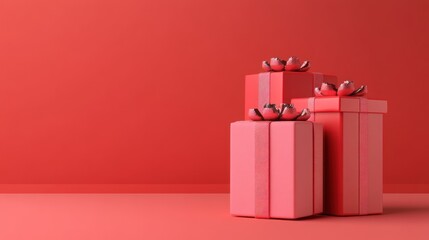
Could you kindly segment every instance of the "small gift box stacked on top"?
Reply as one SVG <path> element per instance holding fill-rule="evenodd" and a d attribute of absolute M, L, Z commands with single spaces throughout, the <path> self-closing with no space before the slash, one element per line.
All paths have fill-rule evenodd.
<path fill-rule="evenodd" d="M 338 216 L 377 214 L 382 213 L 382 127 L 382 115 L 387 112 L 387 102 L 383 100 L 370 100 L 366 98 L 367 86 L 355 87 L 352 81 L 345 81 L 337 87 L 337 76 L 308 72 L 310 65 L 308 61 L 301 62 L 297 57 L 290 57 L 287 61 L 277 58 L 261 63 L 265 72 L 246 76 L 245 83 L 245 121 L 239 121 L 231 124 L 230 210 L 232 215 L 261 218 L 272 218 L 295 219 L 323 213 Z"/>

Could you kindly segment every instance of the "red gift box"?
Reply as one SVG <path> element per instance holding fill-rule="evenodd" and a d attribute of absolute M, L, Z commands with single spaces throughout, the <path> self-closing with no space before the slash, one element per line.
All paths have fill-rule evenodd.
<path fill-rule="evenodd" d="M 240 121 L 231 124 L 231 130 L 230 211 L 232 215 L 262 218 L 275 218 L 294 219 L 313 215 L 323 212 L 323 130 L 322 125 L 310 122 L 296 121 L 280 121 L 276 122 L 264 121 Z"/>
<path fill-rule="evenodd" d="M 383 135 L 382 131 L 383 125 L 382 121 L 383 113 L 387 113 L 387 101 L 381 100 L 370 100 L 360 97 L 315 97 L 317 98 L 292 99 L 292 103 L 298 108 L 308 107 L 312 113 L 310 120 L 324 125 L 324 162 L 325 166 L 324 179 L 324 213 L 334 215 L 356 215 L 379 214 L 383 212 L 382 201 L 382 147 Z"/>
<path fill-rule="evenodd" d="M 246 75 L 245 80 L 245 119 L 248 119 L 248 110 L 254 108 L 262 109 L 265 103 L 270 103 L 279 105 L 282 103 L 289 103 L 292 98 L 313 97 L 314 95 L 314 88 L 321 85 L 324 82 L 337 83 L 337 77 L 332 75 L 327 75 L 319 73 L 282 71 L 283 72 L 267 72 L 256 74 Z"/>

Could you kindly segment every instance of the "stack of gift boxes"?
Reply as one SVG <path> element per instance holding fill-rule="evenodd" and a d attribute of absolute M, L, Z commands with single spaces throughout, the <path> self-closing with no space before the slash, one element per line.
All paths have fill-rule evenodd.
<path fill-rule="evenodd" d="M 383 144 L 382 117 L 387 111 L 387 102 L 383 100 L 370 100 L 365 97 L 367 90 L 366 86 L 357 87 L 350 81 L 345 81 L 338 86 L 337 76 L 308 72 L 310 63 L 291 56 L 287 61 L 275 57 L 268 62 L 264 61 L 262 65 L 265 72 L 245 76 L 245 120 L 231 123 L 230 210 L 232 215 L 261 218 L 272 218 L 295 219 L 320 214 L 325 214 L 342 216 L 376 214 L 382 213 L 382 148 Z"/>

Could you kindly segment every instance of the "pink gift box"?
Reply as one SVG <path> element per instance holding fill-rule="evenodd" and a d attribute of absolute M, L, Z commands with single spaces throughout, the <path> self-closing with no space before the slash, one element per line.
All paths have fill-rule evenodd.
<path fill-rule="evenodd" d="M 248 110 L 254 108 L 262 109 L 265 103 L 270 103 L 279 105 L 282 103 L 289 103 L 292 98 L 313 97 L 314 95 L 314 88 L 321 85 L 324 82 L 337 83 L 337 77 L 332 75 L 327 75 L 319 73 L 305 72 L 294 72 L 285 71 L 281 72 L 267 72 L 256 74 L 246 75 L 245 80 L 245 119 L 248 119 Z"/>
<path fill-rule="evenodd" d="M 325 175 L 324 210 L 325 214 L 340 215 L 356 215 L 379 214 L 383 212 L 382 201 L 382 151 L 383 141 L 382 124 L 383 113 L 387 113 L 387 101 L 381 100 L 370 100 L 360 97 L 315 97 L 317 98 L 292 99 L 292 103 L 298 108 L 308 107 L 312 112 L 311 121 L 323 124 L 324 128 L 324 153 Z"/>
<path fill-rule="evenodd" d="M 298 121 L 239 121 L 231 124 L 231 132 L 230 211 L 232 215 L 262 218 L 273 218 L 296 219 L 317 214 L 323 211 L 323 126 L 312 122 Z"/>

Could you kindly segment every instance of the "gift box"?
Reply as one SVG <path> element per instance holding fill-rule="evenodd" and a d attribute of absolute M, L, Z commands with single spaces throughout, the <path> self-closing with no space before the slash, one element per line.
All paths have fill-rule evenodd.
<path fill-rule="evenodd" d="M 323 209 L 323 132 L 321 124 L 303 121 L 239 121 L 231 124 L 231 137 L 230 200 L 230 211 L 232 215 L 261 218 L 272 218 L 295 219 L 321 213 Z"/>
<path fill-rule="evenodd" d="M 262 109 L 265 103 L 271 103 L 279 105 L 281 103 L 290 102 L 291 98 L 314 97 L 314 88 L 321 85 L 322 82 L 337 83 L 337 77 L 332 75 L 327 75 L 319 73 L 282 71 L 281 72 L 266 72 L 257 74 L 247 75 L 245 78 L 245 119 L 249 119 L 247 115 L 248 109 L 257 108 Z"/>
<path fill-rule="evenodd" d="M 312 113 L 309 120 L 323 125 L 324 133 L 324 190 L 324 213 L 334 215 L 356 215 L 379 214 L 383 212 L 382 201 L 382 178 L 383 114 L 387 112 L 387 101 L 381 100 L 371 100 L 361 97 L 334 97 L 324 97 L 292 99 L 292 103 L 297 107 L 308 107 Z"/>

